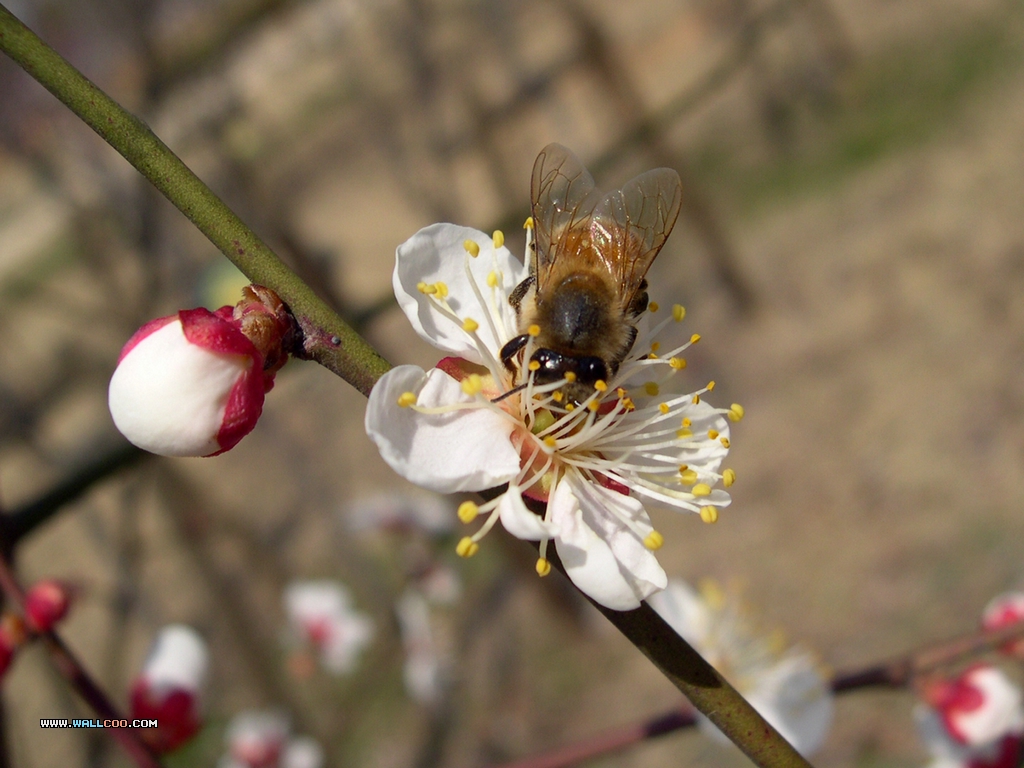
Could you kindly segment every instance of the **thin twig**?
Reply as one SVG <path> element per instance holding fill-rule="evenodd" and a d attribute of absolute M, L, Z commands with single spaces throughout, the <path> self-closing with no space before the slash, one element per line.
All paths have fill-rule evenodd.
<path fill-rule="evenodd" d="M 1024 637 L 1024 621 L 1012 626 L 990 631 L 978 631 L 953 639 L 914 650 L 898 658 L 834 675 L 829 685 L 833 693 L 840 694 L 871 687 L 904 688 L 916 678 L 975 655 L 992 650 L 1010 641 Z M 494 768 L 568 768 L 586 760 L 608 755 L 652 738 L 695 726 L 697 722 L 696 711 L 686 703 L 636 724 L 611 729 L 600 735 L 535 756 L 501 764 Z"/>
<path fill-rule="evenodd" d="M 39 639 L 48 650 L 51 660 L 59 672 L 101 720 L 126 720 L 125 716 L 119 713 L 102 690 L 56 633 L 52 630 L 37 635 Z M 137 729 L 132 728 L 110 728 L 111 734 L 122 746 L 140 768 L 160 768 L 160 762 L 139 737 Z M 0 556 L 0 588 L 9 602 L 23 612 L 25 596 L 24 592 L 18 583 L 6 556 Z M 5 550 L 7 542 L 3 542 Z"/>

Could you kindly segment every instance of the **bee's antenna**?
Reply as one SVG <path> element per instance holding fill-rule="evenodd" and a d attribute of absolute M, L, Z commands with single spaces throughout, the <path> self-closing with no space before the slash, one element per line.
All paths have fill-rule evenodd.
<path fill-rule="evenodd" d="M 523 390 L 528 386 L 528 382 L 517 386 L 493 399 L 491 402 L 494 403 L 498 402 L 514 394 Z"/>

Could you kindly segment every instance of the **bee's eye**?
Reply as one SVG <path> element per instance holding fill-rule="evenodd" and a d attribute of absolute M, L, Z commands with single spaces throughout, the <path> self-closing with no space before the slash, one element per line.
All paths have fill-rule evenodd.
<path fill-rule="evenodd" d="M 608 380 L 608 369 L 606 363 L 598 357 L 591 357 L 578 358 L 576 367 L 578 379 L 582 382 L 592 384 L 600 380 Z"/>

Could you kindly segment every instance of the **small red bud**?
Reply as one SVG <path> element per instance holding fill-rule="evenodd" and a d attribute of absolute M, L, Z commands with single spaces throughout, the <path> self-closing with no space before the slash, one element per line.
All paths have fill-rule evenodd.
<path fill-rule="evenodd" d="M 41 633 L 50 631 L 54 625 L 66 616 L 70 607 L 72 591 L 67 584 L 53 579 L 46 579 L 36 583 L 28 590 L 25 600 L 25 614 L 26 622 L 33 631 Z"/>

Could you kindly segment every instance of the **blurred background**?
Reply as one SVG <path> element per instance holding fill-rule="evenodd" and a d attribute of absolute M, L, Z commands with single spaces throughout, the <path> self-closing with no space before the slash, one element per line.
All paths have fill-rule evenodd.
<path fill-rule="evenodd" d="M 145 119 L 173 150 L 393 363 L 434 364 L 439 354 L 418 340 L 394 305 L 389 282 L 396 245 L 435 220 L 506 231 L 513 253 L 521 253 L 532 160 L 550 140 L 569 145 L 607 189 L 650 167 L 673 166 L 684 178 L 684 213 L 652 271 L 652 299 L 686 304 L 688 329 L 703 335 L 687 369 L 693 389 L 715 379 L 714 404 L 743 403 L 748 416 L 733 429 L 734 504 L 710 527 L 694 516 L 654 515 L 667 543 L 658 555 L 670 575 L 739 585 L 761 623 L 816 653 L 825 669 L 853 668 L 974 629 L 989 597 L 1024 580 L 1024 9 L 1012 0 L 53 0 L 6 0 L 10 9 L 115 99 Z M 317 738 L 332 766 L 478 767 L 544 751 L 679 705 L 678 692 L 558 576 L 536 578 L 531 547 L 496 531 L 471 561 L 454 557 L 456 500 L 422 496 L 386 468 L 362 430 L 365 398 L 316 364 L 293 362 L 279 376 L 257 429 L 229 454 L 212 459 L 141 458 L 125 448 L 106 411 L 106 386 L 121 346 L 143 321 L 190 306 L 235 303 L 242 282 L 214 248 L 115 153 L 8 59 L 0 57 L 0 495 L 5 513 L 46 517 L 20 542 L 15 559 L 23 583 L 56 575 L 82 587 L 61 634 L 120 706 L 160 626 L 183 621 L 205 636 L 212 655 L 206 729 L 167 766 L 215 766 L 232 716 L 249 708 L 287 712 L 293 732 Z M 36 646 L 18 656 L 3 684 L 3 738 L 10 766 L 127 766 L 126 757 L 103 732 L 40 730 L 38 718 L 90 716 Z M 881 691 L 844 695 L 816 766 L 911 767 L 928 761 L 913 729 L 911 693 Z M 327 670 L 290 632 L 283 595 L 289 583 L 338 579 L 375 630 L 351 672 Z M 738 752 L 688 730 L 591 762 L 592 766 L 745 766 Z M 406 659 L 419 653 L 422 674 L 409 673 Z"/>

